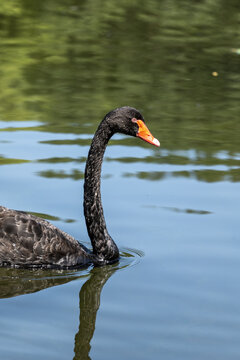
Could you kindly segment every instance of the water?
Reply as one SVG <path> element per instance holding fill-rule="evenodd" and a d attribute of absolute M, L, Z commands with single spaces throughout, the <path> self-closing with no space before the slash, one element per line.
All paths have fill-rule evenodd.
<path fill-rule="evenodd" d="M 111 140 L 104 159 L 102 179 L 102 195 L 105 215 L 109 231 L 121 249 L 122 257 L 118 264 L 101 268 L 88 268 L 77 271 L 35 271 L 0 269 L 0 359 L 93 359 L 197 359 L 240 359 L 239 279 L 240 267 L 239 221 L 240 185 L 240 136 L 239 29 L 240 7 L 238 0 L 225 3 L 216 0 L 203 2 L 182 1 L 110 2 L 103 3 L 78 1 L 52 2 L 16 1 L 0 6 L 1 21 L 0 66 L 1 79 L 0 94 L 0 205 L 32 212 L 47 219 L 89 246 L 82 208 L 84 166 L 91 139 L 98 123 L 106 112 L 118 106 L 128 105 L 140 108 L 151 131 L 162 142 L 159 150 L 137 139 L 117 135 Z"/>

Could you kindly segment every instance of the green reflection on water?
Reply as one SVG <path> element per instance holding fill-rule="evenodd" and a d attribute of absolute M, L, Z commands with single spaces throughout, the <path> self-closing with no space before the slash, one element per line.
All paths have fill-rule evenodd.
<path fill-rule="evenodd" d="M 21 159 L 7 158 L 0 156 L 0 165 L 5 165 L 18 164 L 30 162 L 27 160 Z"/>
<path fill-rule="evenodd" d="M 77 169 L 74 169 L 70 172 L 72 173 L 67 173 L 66 171 L 62 170 L 59 171 L 49 170 L 39 172 L 38 175 L 48 178 L 61 178 L 63 179 L 70 178 L 74 180 L 76 180 L 83 179 L 84 175 L 82 172 Z"/>
<path fill-rule="evenodd" d="M 233 160 L 232 156 L 239 153 L 240 115 L 240 78 L 239 71 L 240 59 L 239 55 L 240 31 L 239 25 L 240 3 L 233 0 L 227 3 L 216 0 L 202 2 L 182 1 L 135 1 L 129 2 L 122 0 L 117 3 L 108 0 L 100 3 L 96 0 L 89 2 L 64 1 L 39 2 L 25 0 L 21 2 L 16 0 L 0 5 L 1 24 L 0 33 L 1 42 L 0 51 L 1 55 L 0 68 L 1 77 L 0 100 L 0 115 L 3 120 L 28 120 L 36 119 L 44 122 L 45 126 L 36 127 L 36 131 L 58 132 L 79 134 L 84 133 L 93 133 L 99 121 L 107 111 L 114 107 L 127 104 L 139 108 L 151 123 L 150 129 L 161 142 L 163 148 L 171 151 L 194 149 L 201 153 L 201 159 L 194 161 L 203 164 L 239 165 L 238 160 Z M 216 181 L 227 178 L 233 181 L 239 181 L 238 168 L 224 171 L 195 171 L 194 176 L 209 181 Z M 53 140 L 42 143 L 88 145 L 89 139 L 61 140 Z M 75 172 L 71 174 L 50 171 L 41 175 L 49 177 L 70 177 L 76 179 L 82 178 L 82 174 Z M 184 164 L 192 164 L 191 158 L 169 156 L 166 160 L 171 163 Z M 216 159 L 215 154 L 226 150 L 226 159 Z M 161 174 L 150 174 L 152 179 L 160 180 Z M 132 145 L 133 141 L 124 139 L 118 142 Z M 118 161 L 130 161 L 123 158 Z M 189 176 L 187 171 L 184 176 Z"/>

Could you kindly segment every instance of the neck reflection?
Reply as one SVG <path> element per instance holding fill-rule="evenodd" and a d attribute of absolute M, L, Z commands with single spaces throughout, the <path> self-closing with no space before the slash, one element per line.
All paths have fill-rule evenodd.
<path fill-rule="evenodd" d="M 79 298 L 80 313 L 79 322 L 79 329 L 75 337 L 75 345 L 74 349 L 75 355 L 73 360 L 80 360 L 91 359 L 89 355 L 91 348 L 90 343 L 94 333 L 96 320 L 97 312 L 100 306 L 100 300 L 101 292 L 103 287 L 107 281 L 117 269 L 117 266 L 108 266 L 93 268 L 90 273 L 90 277 L 83 285 L 80 291 Z"/>

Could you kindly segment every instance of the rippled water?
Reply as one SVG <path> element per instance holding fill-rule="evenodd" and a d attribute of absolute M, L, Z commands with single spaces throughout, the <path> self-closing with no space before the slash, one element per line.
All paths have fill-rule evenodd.
<path fill-rule="evenodd" d="M 121 261 L 113 266 L 98 268 L 91 267 L 77 271 L 53 271 L 0 269 L 0 357 L 5 360 L 20 359 L 137 359 L 203 359 L 234 360 L 240 357 L 240 313 L 239 296 L 240 250 L 239 237 L 240 159 L 239 141 L 240 135 L 239 30 L 240 8 L 238 1 L 173 2 L 156 0 L 144 3 L 105 2 L 100 5 L 96 2 L 12 2 L 0 7 L 1 22 L 0 67 L 1 80 L 0 95 L 0 191 L 1 205 L 30 212 L 47 219 L 89 246 L 82 208 L 84 167 L 91 139 L 98 123 L 108 110 L 124 104 L 140 108 L 151 131 L 162 142 L 159 150 L 137 139 L 115 134 L 107 149 L 103 163 L 102 194 L 105 216 L 110 233 L 121 249 Z"/>

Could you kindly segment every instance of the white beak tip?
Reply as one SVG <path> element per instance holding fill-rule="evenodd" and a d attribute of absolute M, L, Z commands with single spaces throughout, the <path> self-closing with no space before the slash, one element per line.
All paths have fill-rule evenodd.
<path fill-rule="evenodd" d="M 160 147 L 160 143 L 155 137 L 153 140 L 153 144 L 159 147 Z"/>

